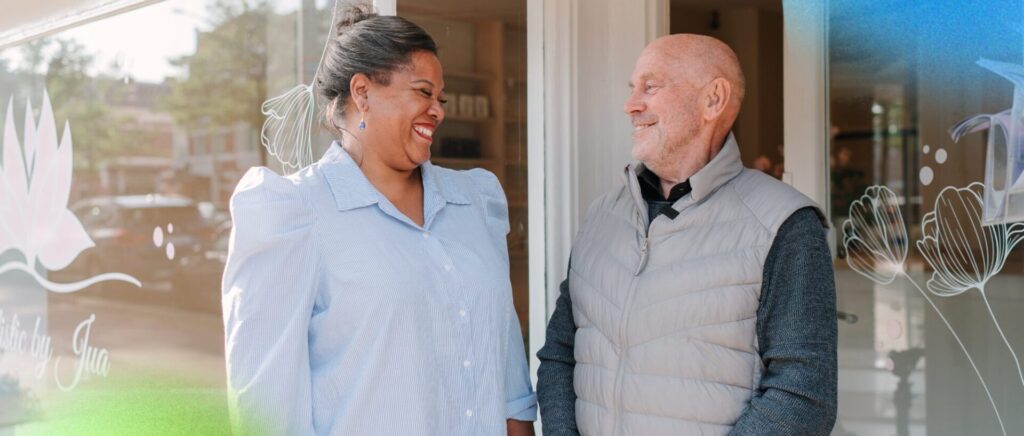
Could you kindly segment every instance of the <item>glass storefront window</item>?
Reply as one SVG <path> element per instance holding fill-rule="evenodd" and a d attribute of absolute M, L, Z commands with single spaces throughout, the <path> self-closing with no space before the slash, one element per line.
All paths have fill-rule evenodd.
<path fill-rule="evenodd" d="M 1021 8 L 1019 2 L 949 3 L 866 2 L 839 0 L 829 3 L 830 208 L 837 239 L 836 275 L 839 313 L 839 416 L 834 435 L 910 435 L 1019 434 L 1024 431 L 1024 415 L 1019 413 L 1024 396 L 1024 383 L 1017 360 L 1024 348 L 1021 319 L 1024 308 L 1024 255 L 1016 247 L 1021 220 L 1015 208 L 1015 178 L 1020 174 L 1019 104 L 1014 74 L 1022 71 Z"/>
<path fill-rule="evenodd" d="M 250 166 L 264 165 L 282 173 L 282 165 L 260 145 L 261 103 L 313 78 L 323 49 L 335 0 L 168 0 L 0 51 L 0 131 L 0 431 L 102 433 L 104 422 L 93 415 L 119 420 L 116 428 L 153 432 L 160 421 L 177 430 L 183 417 L 198 434 L 225 433 L 228 420 L 220 285 L 230 237 L 229 197 L 240 178 Z M 527 327 L 525 0 L 487 8 L 471 2 L 402 2 L 398 12 L 427 29 L 439 44 L 448 92 L 448 117 L 434 138 L 433 163 L 457 169 L 481 167 L 496 173 L 508 195 L 511 232 L 508 236 L 514 299 L 524 333 Z M 313 156 L 317 160 L 334 138 L 318 124 L 312 133 Z"/>

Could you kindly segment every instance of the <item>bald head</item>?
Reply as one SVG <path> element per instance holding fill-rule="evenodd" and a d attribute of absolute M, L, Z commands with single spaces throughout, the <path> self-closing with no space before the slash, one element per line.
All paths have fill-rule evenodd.
<path fill-rule="evenodd" d="M 733 86 L 733 97 L 737 105 L 741 104 L 745 90 L 745 79 L 737 57 L 734 51 L 723 42 L 715 38 L 703 35 L 691 34 L 675 34 L 658 38 L 647 46 L 641 56 L 649 55 L 662 57 L 675 66 L 678 73 L 693 81 L 693 86 L 700 86 L 716 78 L 724 78 Z"/>
<path fill-rule="evenodd" d="M 721 148 L 739 113 L 745 90 L 745 80 L 736 55 L 725 43 L 708 36 L 688 34 L 677 34 L 660 38 L 649 44 L 639 56 L 630 80 L 632 90 L 624 108 L 634 127 L 633 155 L 665 181 L 682 182 L 709 162 Z"/>

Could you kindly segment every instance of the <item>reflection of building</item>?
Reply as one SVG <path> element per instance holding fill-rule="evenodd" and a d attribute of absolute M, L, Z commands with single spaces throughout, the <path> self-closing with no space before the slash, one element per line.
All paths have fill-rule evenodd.
<path fill-rule="evenodd" d="M 105 192 L 117 195 L 130 195 L 154 193 L 160 191 L 160 177 L 173 169 L 173 160 L 164 157 L 152 156 L 123 156 L 112 159 L 101 164 L 99 173 L 100 185 Z"/>
<path fill-rule="evenodd" d="M 220 208 L 225 208 L 237 182 L 249 167 L 261 165 L 258 137 L 259 131 L 242 121 L 231 126 L 195 129 L 187 133 L 182 140 L 175 144 L 174 156 L 175 166 L 183 169 L 183 174 L 188 180 L 185 194 L 199 201 L 211 201 Z"/>
<path fill-rule="evenodd" d="M 99 162 L 99 188 L 102 193 L 117 195 L 146 194 L 154 193 L 181 194 L 166 182 L 174 177 L 174 163 L 171 159 L 173 145 L 180 133 L 175 127 L 172 116 L 160 109 L 159 101 L 169 93 L 169 88 L 162 84 L 128 82 L 122 92 L 108 96 L 110 116 L 117 120 L 120 134 L 135 141 L 127 144 L 122 154 Z"/>

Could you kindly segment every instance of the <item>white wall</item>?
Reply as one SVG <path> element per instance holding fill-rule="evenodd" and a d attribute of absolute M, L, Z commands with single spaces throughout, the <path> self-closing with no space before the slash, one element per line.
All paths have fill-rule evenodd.
<path fill-rule="evenodd" d="M 783 0 L 784 30 L 783 64 L 784 134 L 786 172 L 783 179 L 822 206 L 826 214 L 830 213 L 828 198 L 827 126 L 828 112 L 826 49 L 826 16 L 824 3 L 802 0 Z"/>
<path fill-rule="evenodd" d="M 578 114 L 577 159 L 579 194 L 576 200 L 579 213 L 583 213 L 592 200 L 618 183 L 623 166 L 631 161 L 632 127 L 622 109 L 630 91 L 627 86 L 637 56 L 647 44 L 646 17 L 640 2 L 613 0 L 589 0 L 579 11 L 579 38 L 577 42 L 577 93 L 575 97 Z"/>

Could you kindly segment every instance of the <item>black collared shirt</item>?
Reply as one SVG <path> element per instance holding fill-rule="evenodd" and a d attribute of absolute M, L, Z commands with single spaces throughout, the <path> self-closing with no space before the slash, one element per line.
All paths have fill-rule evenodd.
<path fill-rule="evenodd" d="M 668 198 L 665 198 L 661 189 L 661 182 L 659 176 L 649 169 L 645 167 L 637 175 L 643 199 L 646 201 L 648 208 L 649 225 L 659 215 L 664 214 L 674 219 L 678 212 L 672 209 L 672 205 L 681 198 L 690 193 L 692 189 L 689 180 L 677 184 L 671 188 Z"/>

